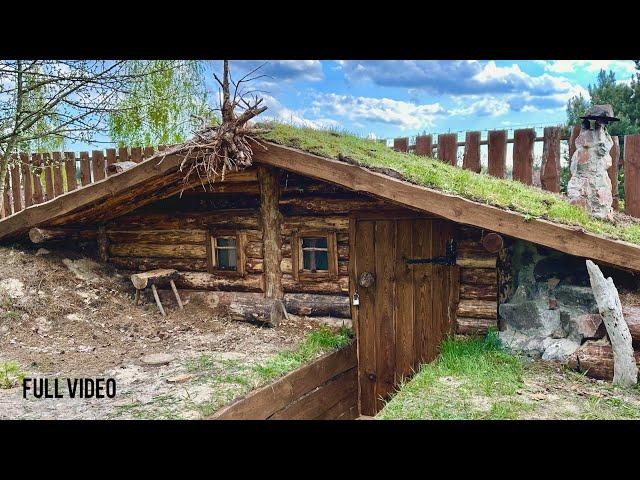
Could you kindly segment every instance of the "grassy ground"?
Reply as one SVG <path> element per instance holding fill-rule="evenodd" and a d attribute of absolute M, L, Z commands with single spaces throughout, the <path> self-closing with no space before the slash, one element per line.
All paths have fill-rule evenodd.
<path fill-rule="evenodd" d="M 395 152 L 384 144 L 343 133 L 293 127 L 288 125 L 274 124 L 269 132 L 264 135 L 264 139 L 280 144 L 300 149 L 321 156 L 334 159 L 347 158 L 365 167 L 387 168 L 402 174 L 408 181 L 480 202 L 524 214 L 526 218 L 543 218 L 563 224 L 580 226 L 589 232 L 601 234 L 635 243 L 640 245 L 640 224 L 627 221 L 617 223 L 593 219 L 583 209 L 569 204 L 563 197 L 514 181 L 496 178 L 483 174 L 478 174 L 452 166 L 436 160 L 405 153 Z"/>
<path fill-rule="evenodd" d="M 350 332 L 347 328 L 334 331 L 324 325 L 323 327 L 306 335 L 303 341 L 294 350 L 282 351 L 262 362 L 249 364 L 233 359 L 221 360 L 215 355 L 204 354 L 185 362 L 184 370 L 191 378 L 180 395 L 157 395 L 149 402 L 143 405 L 134 402 L 121 405 L 113 417 L 129 416 L 139 419 L 169 419 L 180 418 L 175 414 L 183 402 L 198 411 L 201 417 L 209 416 L 226 404 L 252 390 L 270 382 L 323 354 L 346 345 L 350 340 Z M 203 399 L 196 394 L 199 390 L 214 392 Z"/>
<path fill-rule="evenodd" d="M 486 339 L 469 338 L 448 340 L 443 343 L 440 356 L 432 363 L 423 366 L 413 379 L 400 387 L 398 392 L 378 415 L 379 419 L 640 419 L 640 388 L 626 389 L 614 387 L 608 382 L 596 381 L 552 363 L 542 362 L 532 362 L 513 356 L 503 350 L 495 333 L 490 333 Z"/>

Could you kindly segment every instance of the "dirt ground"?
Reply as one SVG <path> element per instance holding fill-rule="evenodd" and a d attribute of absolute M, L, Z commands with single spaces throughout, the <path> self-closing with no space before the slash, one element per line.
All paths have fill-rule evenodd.
<path fill-rule="evenodd" d="M 211 413 L 240 394 L 254 387 L 238 373 L 282 350 L 295 348 L 306 333 L 318 327 L 318 323 L 296 317 L 276 328 L 266 328 L 216 317 L 196 300 L 186 301 L 184 311 L 179 310 L 170 296 L 163 295 L 167 316 L 161 316 L 150 294 L 143 298 L 143 306 L 133 306 L 133 288 L 127 276 L 76 253 L 60 251 L 54 253 L 28 246 L 0 247 L 0 362 L 16 362 L 27 377 L 116 377 L 118 395 L 113 399 L 86 400 L 72 399 L 22 399 L 22 386 L 0 390 L 0 419 L 39 418 L 198 418 Z M 142 357 L 156 353 L 170 354 L 173 358 L 167 365 L 151 366 L 141 362 Z"/>

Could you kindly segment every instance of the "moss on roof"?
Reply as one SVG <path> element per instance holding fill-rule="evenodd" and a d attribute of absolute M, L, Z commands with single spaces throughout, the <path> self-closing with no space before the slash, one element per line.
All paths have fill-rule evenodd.
<path fill-rule="evenodd" d="M 269 132 L 263 135 L 264 140 L 299 149 L 320 156 L 332 159 L 347 157 L 364 167 L 388 168 L 398 172 L 410 182 L 486 204 L 521 213 L 526 219 L 539 218 L 562 224 L 582 227 L 585 231 L 640 244 L 640 223 L 625 221 L 605 221 L 592 218 L 585 210 L 571 204 L 563 197 L 512 180 L 500 179 L 483 174 L 478 174 L 449 165 L 434 159 L 394 151 L 382 143 L 348 134 L 331 131 L 299 128 L 281 124 L 271 124 Z"/>

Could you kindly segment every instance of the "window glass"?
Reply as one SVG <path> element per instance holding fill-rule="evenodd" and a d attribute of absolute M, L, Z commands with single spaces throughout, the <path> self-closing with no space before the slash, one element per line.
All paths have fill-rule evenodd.
<path fill-rule="evenodd" d="M 302 250 L 303 270 L 314 272 L 321 271 L 328 271 L 328 258 L 327 237 L 302 237 Z"/>
<path fill-rule="evenodd" d="M 217 237 L 215 240 L 215 249 L 216 269 L 221 270 L 237 270 L 237 249 L 235 237 Z"/>

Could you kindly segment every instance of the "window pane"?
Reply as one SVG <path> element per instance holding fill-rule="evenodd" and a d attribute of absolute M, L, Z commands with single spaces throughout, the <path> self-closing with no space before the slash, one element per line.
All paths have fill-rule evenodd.
<path fill-rule="evenodd" d="M 316 257 L 316 269 L 325 271 L 328 270 L 328 253 L 325 251 L 317 251 L 316 253 L 315 251 Z"/>
<path fill-rule="evenodd" d="M 215 250 L 216 260 L 216 269 L 223 270 L 237 270 L 237 258 L 236 239 L 232 237 L 225 238 L 221 237 L 217 237 L 215 242 L 216 246 Z"/>
<path fill-rule="evenodd" d="M 327 237 L 302 237 L 302 248 L 327 248 Z"/>
<path fill-rule="evenodd" d="M 216 239 L 216 242 L 218 247 L 222 247 L 235 246 L 236 244 L 236 239 L 234 238 L 228 238 L 220 237 Z"/>
<path fill-rule="evenodd" d="M 328 271 L 328 253 L 325 251 L 303 251 L 303 269 L 311 271 Z"/>

